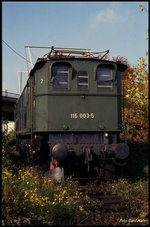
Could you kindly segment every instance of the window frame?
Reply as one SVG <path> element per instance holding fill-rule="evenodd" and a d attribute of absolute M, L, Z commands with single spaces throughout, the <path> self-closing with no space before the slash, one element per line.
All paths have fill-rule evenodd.
<path fill-rule="evenodd" d="M 89 72 L 88 72 L 85 70 L 80 70 L 79 72 L 78 70 L 77 77 L 77 89 L 80 90 L 88 90 L 90 86 L 89 83 Z M 81 82 L 79 82 L 80 77 L 81 78 L 86 78 L 87 79 L 87 83 Z M 79 77 L 79 73 L 82 72 L 83 72 L 87 74 L 88 75 L 80 75 Z M 84 88 L 84 87 L 79 88 L 81 87 L 78 86 L 84 86 L 84 85 L 88 86 Z"/>
<path fill-rule="evenodd" d="M 68 62 L 55 62 L 51 65 L 50 66 L 51 76 L 50 83 L 52 84 L 52 88 L 55 90 L 70 90 L 70 80 L 72 69 L 72 67 L 70 63 Z M 56 77 L 53 73 L 53 67 L 58 66 L 60 65 L 69 67 L 68 68 L 68 69 L 69 70 L 65 71 L 61 69 L 62 70 L 58 70 L 59 73 L 59 71 L 64 73 L 67 72 L 67 76 L 66 79 L 67 77 L 67 82 L 65 81 L 58 81 L 58 83 L 64 85 L 62 84 L 67 84 L 67 86 L 65 87 L 61 86 L 59 87 L 55 87 L 56 84 L 54 83 L 56 79 L 56 81 L 58 80 L 54 77 Z"/>
<path fill-rule="evenodd" d="M 99 64 L 96 68 L 95 75 L 95 80 L 97 81 L 96 86 L 98 91 L 105 90 L 112 90 L 114 86 L 114 82 L 115 80 L 114 76 L 115 70 L 116 67 L 112 64 L 102 63 L 103 64 Z M 110 73 L 109 77 L 111 77 L 110 81 L 109 79 L 107 80 L 98 80 L 98 73 L 97 75 L 98 69 L 101 67 L 109 68 L 111 73 Z M 112 84 L 110 85 L 111 84 L 106 85 L 108 84 L 104 84 L 102 83 L 107 83 L 108 82 Z M 101 82 L 102 84 L 99 83 Z"/>

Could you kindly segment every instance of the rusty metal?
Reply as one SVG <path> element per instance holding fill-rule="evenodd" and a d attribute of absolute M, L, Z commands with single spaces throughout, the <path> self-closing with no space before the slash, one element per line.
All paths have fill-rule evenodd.
<path fill-rule="evenodd" d="M 87 49 L 73 48 L 59 48 L 52 46 L 51 49 L 51 51 L 43 56 L 44 57 L 46 56 L 47 58 L 60 57 L 58 56 L 64 57 L 62 56 L 69 57 L 73 54 L 73 55 L 80 55 L 77 57 L 81 56 L 79 57 L 94 57 L 92 58 L 97 57 L 93 55 L 98 55 L 97 58 L 99 59 L 103 59 L 109 52 L 109 50 L 98 52 L 92 52 L 91 49 Z M 64 54 L 68 54 L 69 55 L 64 55 Z M 102 56 L 100 55 L 103 54 Z M 76 56 L 72 56 L 74 57 Z"/>
<path fill-rule="evenodd" d="M 99 175 L 98 177 L 74 177 L 71 179 L 76 180 L 95 180 L 93 179 L 98 180 L 99 179 Z"/>

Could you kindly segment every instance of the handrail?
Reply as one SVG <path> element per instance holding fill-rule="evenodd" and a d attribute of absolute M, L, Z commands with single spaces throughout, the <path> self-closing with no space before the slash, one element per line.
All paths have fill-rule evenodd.
<path fill-rule="evenodd" d="M 73 48 L 59 48 L 52 46 L 51 49 L 51 51 L 43 56 L 43 57 L 47 56 L 45 57 L 50 58 L 57 55 L 58 56 L 62 56 L 64 54 L 68 54 L 68 58 L 71 54 L 79 55 L 78 54 L 85 57 L 97 57 L 95 56 L 93 55 L 97 55 L 99 56 L 96 56 L 100 59 L 104 58 L 107 53 L 108 55 L 109 51 L 109 50 L 98 52 L 92 52 L 91 49 L 87 49 Z"/>

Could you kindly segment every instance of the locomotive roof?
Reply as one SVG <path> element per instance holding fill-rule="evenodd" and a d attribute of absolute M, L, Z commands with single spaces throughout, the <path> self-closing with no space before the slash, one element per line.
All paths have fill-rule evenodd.
<path fill-rule="evenodd" d="M 127 69 L 127 65 L 123 64 L 119 61 L 112 61 L 103 59 L 109 52 L 109 50 L 98 52 L 92 52 L 91 49 L 87 49 L 71 48 L 54 48 L 52 45 L 51 50 L 51 51 L 46 54 L 41 58 L 38 58 L 36 62 L 31 70 L 29 74 L 29 76 L 34 76 L 32 75 L 36 72 L 35 71 L 43 67 L 46 62 L 51 61 L 58 61 L 64 60 L 68 61 L 69 60 L 73 60 L 96 61 L 101 63 L 104 62 L 110 64 L 117 64 L 117 68 L 122 72 Z M 43 48 L 43 47 L 36 47 L 26 46 L 29 48 Z M 48 48 L 49 47 L 45 47 L 44 48 Z M 22 95 L 21 93 L 20 97 Z M 22 92 L 23 94 L 23 91 Z"/>
<path fill-rule="evenodd" d="M 78 59 L 83 60 L 94 61 L 117 64 L 118 68 L 118 70 L 123 71 L 128 67 L 120 62 L 116 62 L 107 60 L 105 60 L 106 56 L 109 52 L 109 50 L 98 52 L 92 52 L 91 49 L 72 48 L 61 48 L 52 46 L 49 52 L 42 57 L 44 58 L 38 58 L 35 64 L 30 73 L 30 75 L 33 75 L 36 70 L 41 68 L 47 61 L 56 60 L 54 61 L 69 60 L 74 60 L 72 59 L 80 60 Z"/>
<path fill-rule="evenodd" d="M 32 76 L 36 70 L 41 68 L 46 62 L 50 61 L 54 60 L 52 61 L 56 61 L 60 60 L 58 61 L 64 60 L 62 61 L 67 60 L 65 61 L 70 60 L 80 60 L 95 61 L 108 63 L 111 64 L 109 63 L 117 64 L 118 68 L 118 71 L 119 69 L 122 73 L 125 69 L 126 71 L 127 66 L 126 65 L 121 63 L 120 61 L 116 62 L 108 60 L 104 60 L 100 59 L 97 57 L 84 57 L 68 56 L 59 56 L 59 55 L 54 57 L 48 58 L 38 58 L 34 66 L 30 72 L 31 77 Z"/>

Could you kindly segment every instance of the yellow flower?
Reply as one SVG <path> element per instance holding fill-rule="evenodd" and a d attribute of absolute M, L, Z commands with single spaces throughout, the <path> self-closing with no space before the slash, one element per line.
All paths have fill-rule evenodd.
<path fill-rule="evenodd" d="M 63 196 L 66 192 L 66 191 L 65 189 L 62 194 Z"/>
<path fill-rule="evenodd" d="M 82 213 L 83 209 L 83 206 L 80 205 L 79 208 L 79 209 Z"/>
<path fill-rule="evenodd" d="M 140 8 L 144 6 L 145 5 L 141 3 L 137 6 L 139 7 L 140 7 Z"/>

